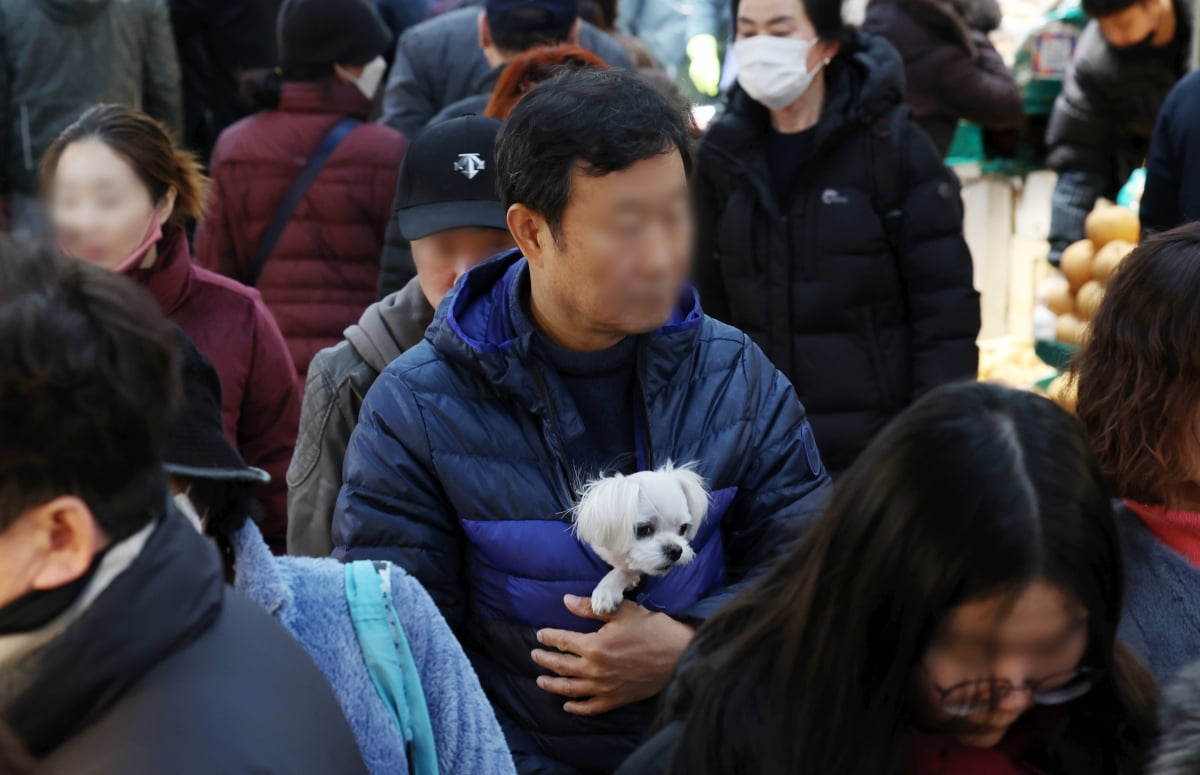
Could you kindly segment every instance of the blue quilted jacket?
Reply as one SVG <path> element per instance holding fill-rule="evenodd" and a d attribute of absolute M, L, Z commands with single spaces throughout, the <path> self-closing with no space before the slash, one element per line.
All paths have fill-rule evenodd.
<path fill-rule="evenodd" d="M 593 632 L 600 623 L 575 617 L 562 606 L 565 592 L 587 597 L 609 568 L 572 535 L 567 517 L 581 481 L 593 473 L 568 470 L 569 450 L 585 440 L 584 426 L 560 377 L 539 354 L 530 334 L 516 335 L 509 312 L 529 278 L 524 258 L 514 250 L 467 273 L 443 303 L 423 342 L 405 353 L 383 372 L 369 393 L 348 450 L 344 485 L 334 517 L 333 538 L 340 557 L 386 559 L 399 563 L 423 583 L 460 638 L 496 710 L 521 774 L 611 773 L 645 736 L 655 710 L 649 700 L 589 719 L 564 713 L 563 699 L 536 688 L 539 670 L 530 658 L 537 629 L 547 626 Z M 644 406 L 637 409 L 647 466 L 695 461 L 713 491 L 710 515 L 693 544 L 697 560 L 645 585 L 637 599 L 645 607 L 692 621 L 705 619 L 786 546 L 802 524 L 823 505 L 829 483 L 803 409 L 792 387 L 745 335 L 704 315 L 690 289 L 670 323 L 638 339 L 637 382 Z"/>

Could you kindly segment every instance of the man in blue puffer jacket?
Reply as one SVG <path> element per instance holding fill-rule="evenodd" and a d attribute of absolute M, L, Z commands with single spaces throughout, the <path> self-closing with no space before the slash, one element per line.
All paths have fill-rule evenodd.
<path fill-rule="evenodd" d="M 651 88 L 621 71 L 573 73 L 539 86 L 519 103 L 497 141 L 497 179 L 519 251 L 503 254 L 467 273 L 442 303 L 424 341 L 404 354 L 381 375 L 368 395 L 349 449 L 332 533 L 339 557 L 393 559 L 424 584 L 462 642 L 498 715 L 521 774 L 612 773 L 649 730 L 653 698 L 665 687 L 695 627 L 776 556 L 823 503 L 829 484 L 808 421 L 792 387 L 745 335 L 704 315 L 689 280 L 692 228 L 687 180 L 690 165 L 684 119 Z M 710 513 L 693 543 L 695 561 L 642 584 L 612 617 L 595 616 L 586 597 L 609 568 L 572 535 L 568 515 L 582 483 L 602 473 L 651 469 L 666 462 L 694 462 L 712 489 Z"/>

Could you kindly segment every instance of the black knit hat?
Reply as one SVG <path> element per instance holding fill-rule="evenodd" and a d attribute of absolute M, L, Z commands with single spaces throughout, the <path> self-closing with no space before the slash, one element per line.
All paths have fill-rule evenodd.
<path fill-rule="evenodd" d="M 495 142 L 503 122 L 493 118 L 477 116 L 462 116 L 432 126 L 422 132 L 410 146 L 401 165 L 395 202 L 397 221 L 404 239 L 417 240 L 438 232 L 465 227 L 488 227 L 507 231 L 506 211 L 499 198 L 495 174 Z"/>
<path fill-rule="evenodd" d="M 168 434 L 164 456 L 164 468 L 168 473 L 190 478 L 263 483 L 270 482 L 270 475 L 261 469 L 250 467 L 224 435 L 222 423 L 222 395 L 219 375 L 212 364 L 180 329 L 176 329 L 177 355 L 180 364 L 184 401 Z"/>
<path fill-rule="evenodd" d="M 365 0 L 284 0 L 277 17 L 277 39 L 280 63 L 284 65 L 301 64 L 362 66 L 386 52 L 393 40 L 391 32 L 373 4 Z"/>

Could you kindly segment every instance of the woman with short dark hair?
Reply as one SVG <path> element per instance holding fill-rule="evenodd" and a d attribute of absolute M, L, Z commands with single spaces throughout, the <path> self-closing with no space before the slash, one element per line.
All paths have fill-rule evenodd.
<path fill-rule="evenodd" d="M 674 775 L 886 773 L 905 775 L 1119 774 L 1140 772 L 1154 729 L 1154 681 L 1115 639 L 1121 612 L 1123 577 L 1117 531 L 1100 471 L 1082 433 L 1071 417 L 1038 395 L 977 383 L 941 388 L 918 402 L 886 429 L 842 479 L 826 512 L 781 563 L 702 626 L 667 699 L 665 728 L 618 773 L 670 773 Z"/>
<path fill-rule="evenodd" d="M 742 0 L 734 5 L 739 84 L 730 92 L 726 111 L 710 128 L 698 148 L 695 185 L 698 229 L 695 274 L 705 312 L 746 332 L 793 384 L 808 412 L 827 467 L 836 474 L 846 469 L 880 429 L 919 396 L 940 384 L 976 377 L 980 311 L 970 253 L 962 235 L 962 209 L 957 178 L 944 167 L 934 146 L 903 108 L 903 67 L 894 49 L 882 38 L 850 30 L 842 23 L 841 0 Z"/>
<path fill-rule="evenodd" d="M 1200 224 L 1193 223 L 1146 239 L 1123 262 L 1112 279 L 1074 368 L 1079 387 L 1077 411 L 1115 495 L 1123 500 L 1116 510 L 1130 580 L 1122 636 L 1147 660 L 1161 682 L 1166 682 L 1181 668 L 1200 656 Z"/>

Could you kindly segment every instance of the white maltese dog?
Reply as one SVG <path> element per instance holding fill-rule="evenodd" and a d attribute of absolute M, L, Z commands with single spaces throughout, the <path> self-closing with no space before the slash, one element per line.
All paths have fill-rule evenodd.
<path fill-rule="evenodd" d="M 676 566 L 689 563 L 695 556 L 690 544 L 709 509 L 708 492 L 703 479 L 688 465 L 677 467 L 670 462 L 658 469 L 625 476 L 620 474 L 596 479 L 585 486 L 574 510 L 576 535 L 613 568 L 596 587 L 590 600 L 594 613 L 605 615 L 615 612 L 623 600 L 626 591 L 637 586 L 644 574 L 663 576 Z"/>

